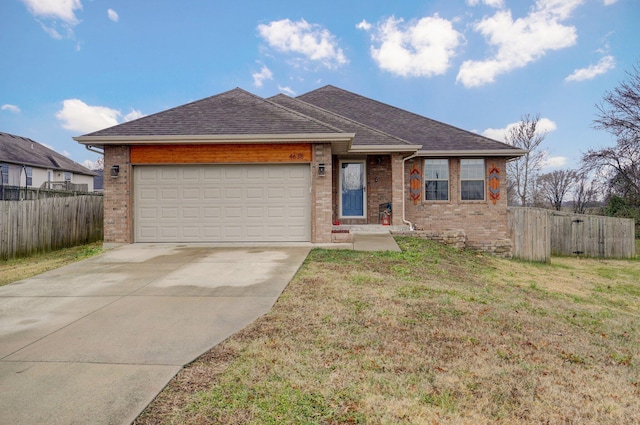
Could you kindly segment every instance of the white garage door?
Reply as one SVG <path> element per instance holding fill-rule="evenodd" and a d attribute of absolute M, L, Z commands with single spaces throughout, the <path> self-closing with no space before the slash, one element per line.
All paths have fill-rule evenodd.
<path fill-rule="evenodd" d="M 308 164 L 277 164 L 273 165 L 254 165 L 134 166 L 134 179 L 135 241 L 140 242 L 251 242 L 310 241 L 311 233 L 310 169 Z"/>

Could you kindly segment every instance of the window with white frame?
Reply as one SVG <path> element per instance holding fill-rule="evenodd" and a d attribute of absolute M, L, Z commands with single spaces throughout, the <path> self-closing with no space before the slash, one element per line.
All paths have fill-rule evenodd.
<path fill-rule="evenodd" d="M 425 195 L 424 199 L 429 201 L 433 200 L 440 201 L 445 201 L 449 199 L 449 161 L 446 159 L 424 159 L 424 174 Z"/>
<path fill-rule="evenodd" d="M 65 181 L 66 181 L 70 182 L 72 178 L 72 173 L 70 172 L 64 172 L 64 177 Z"/>
<path fill-rule="evenodd" d="M 32 167 L 25 167 L 25 174 L 26 178 L 25 182 L 25 186 L 32 186 L 32 175 L 33 171 Z"/>
<path fill-rule="evenodd" d="M 461 200 L 465 201 L 480 200 L 485 200 L 485 164 L 484 159 L 461 159 L 460 164 L 460 172 L 461 178 L 460 182 L 461 188 Z"/>
<path fill-rule="evenodd" d="M 0 164 L 0 175 L 1 173 L 0 181 L 2 185 L 7 185 L 8 183 L 9 172 L 9 168 L 8 164 Z"/>

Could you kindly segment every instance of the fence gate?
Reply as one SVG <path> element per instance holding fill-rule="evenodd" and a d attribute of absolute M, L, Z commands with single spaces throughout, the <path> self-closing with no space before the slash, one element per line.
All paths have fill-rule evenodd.
<path fill-rule="evenodd" d="M 513 248 L 513 257 L 532 261 L 549 262 L 551 255 L 582 255 L 590 257 L 609 258 L 635 258 L 635 225 L 633 219 L 574 214 L 535 208 L 509 207 L 508 212 L 508 225 Z"/>
<path fill-rule="evenodd" d="M 572 253 L 578 255 L 584 254 L 584 240 L 583 242 L 584 234 L 584 220 L 578 219 L 571 219 L 571 239 Z"/>

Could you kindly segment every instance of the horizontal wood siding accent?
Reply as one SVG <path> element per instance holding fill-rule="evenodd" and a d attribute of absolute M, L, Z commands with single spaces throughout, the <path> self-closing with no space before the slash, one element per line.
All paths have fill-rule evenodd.
<path fill-rule="evenodd" d="M 139 145 L 131 146 L 130 154 L 131 164 L 192 164 L 215 163 L 301 163 L 312 162 L 312 151 L 311 144 L 305 143 L 297 143 L 295 144 L 204 144 L 182 145 Z"/>

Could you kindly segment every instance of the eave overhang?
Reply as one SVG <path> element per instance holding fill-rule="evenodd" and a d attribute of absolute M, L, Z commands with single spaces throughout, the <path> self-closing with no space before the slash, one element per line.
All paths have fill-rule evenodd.
<path fill-rule="evenodd" d="M 240 135 L 236 134 L 228 135 L 160 135 L 130 136 L 80 136 L 72 138 L 79 143 L 102 148 L 108 145 L 143 145 L 174 144 L 220 144 L 231 143 L 235 144 L 266 143 L 347 143 L 350 145 L 356 133 L 303 133 L 301 134 L 244 134 Z"/>
<path fill-rule="evenodd" d="M 370 153 L 374 154 L 395 153 L 403 153 L 401 152 L 414 153 L 422 146 L 418 145 L 356 145 L 358 146 L 353 146 L 349 149 L 349 153 Z"/>
<path fill-rule="evenodd" d="M 423 157 L 436 157 L 440 158 L 453 157 L 497 157 L 516 158 L 524 155 L 529 151 L 518 149 L 499 149 L 495 150 L 419 150 L 415 155 Z"/>

